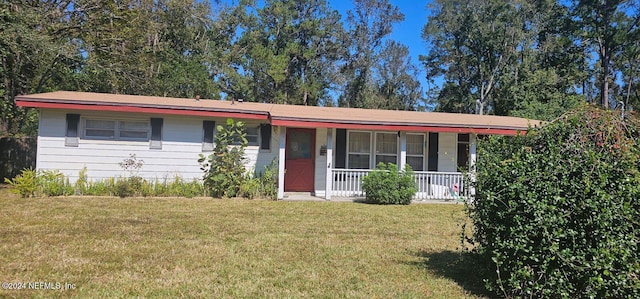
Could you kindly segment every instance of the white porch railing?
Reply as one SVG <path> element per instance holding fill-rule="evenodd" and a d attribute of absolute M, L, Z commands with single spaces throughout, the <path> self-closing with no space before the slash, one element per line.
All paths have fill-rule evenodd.
<path fill-rule="evenodd" d="M 414 200 L 428 200 L 433 199 L 462 201 L 470 198 L 469 188 L 464 183 L 464 177 L 462 173 L 454 172 L 414 172 L 414 177 L 418 187 L 418 191 L 414 197 Z M 331 195 L 339 197 L 364 197 L 365 195 L 362 189 L 362 178 L 374 170 L 366 169 L 331 169 L 333 178 Z"/>
<path fill-rule="evenodd" d="M 374 170 L 368 169 L 332 169 L 333 175 L 332 192 L 332 196 L 345 197 L 363 197 L 365 196 L 361 188 L 362 178 Z"/>

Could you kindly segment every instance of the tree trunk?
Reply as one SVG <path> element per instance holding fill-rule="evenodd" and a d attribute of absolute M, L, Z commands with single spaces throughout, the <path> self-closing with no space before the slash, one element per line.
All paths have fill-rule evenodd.
<path fill-rule="evenodd" d="M 608 103 L 609 95 L 609 61 L 608 52 L 605 48 L 604 53 L 604 54 L 602 58 L 603 74 L 602 83 L 602 87 L 600 103 L 604 109 L 608 109 L 609 107 Z"/>

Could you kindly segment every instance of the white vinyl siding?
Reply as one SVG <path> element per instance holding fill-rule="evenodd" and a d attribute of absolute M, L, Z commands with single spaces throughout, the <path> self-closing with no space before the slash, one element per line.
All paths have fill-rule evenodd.
<path fill-rule="evenodd" d="M 80 111 L 69 111 L 53 109 L 41 109 L 38 141 L 37 162 L 37 170 L 59 170 L 71 179 L 72 184 L 77 178 L 79 171 L 86 166 L 89 179 L 95 181 L 112 177 L 117 178 L 123 175 L 128 175 L 118 164 L 133 154 L 144 163 L 138 174 L 148 180 L 173 179 L 177 174 L 186 180 L 201 179 L 203 174 L 197 161 L 202 149 L 202 132 L 203 120 L 211 120 L 217 123 L 224 123 L 225 119 L 217 119 L 163 115 L 162 142 L 162 150 L 150 150 L 147 142 L 114 139 L 84 138 L 84 126 L 83 119 L 115 121 L 146 121 L 159 115 L 142 114 Z M 276 157 L 271 153 L 259 153 L 259 146 L 247 146 L 245 151 L 246 157 L 245 166 L 248 171 L 254 170 L 261 171 Z M 80 127 L 81 137 L 77 147 L 65 147 L 66 113 L 76 113 L 80 115 L 81 122 Z M 120 132 L 127 134 L 135 134 L 137 128 L 141 128 L 140 124 L 125 123 Z M 93 125 L 94 129 L 106 129 L 107 125 Z M 260 123 L 256 122 L 250 125 L 257 127 Z"/>

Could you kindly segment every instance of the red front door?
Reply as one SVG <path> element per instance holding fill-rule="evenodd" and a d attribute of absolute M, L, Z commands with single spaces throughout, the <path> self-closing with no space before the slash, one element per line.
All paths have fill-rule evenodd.
<path fill-rule="evenodd" d="M 311 192 L 314 188 L 314 175 L 315 131 L 314 129 L 302 129 L 288 128 L 286 135 L 285 168 L 285 177 L 284 179 L 285 191 Z"/>

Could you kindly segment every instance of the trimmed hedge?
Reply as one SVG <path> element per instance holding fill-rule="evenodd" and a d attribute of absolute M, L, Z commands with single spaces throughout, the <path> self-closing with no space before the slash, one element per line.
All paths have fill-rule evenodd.
<path fill-rule="evenodd" d="M 490 273 L 486 273 L 488 288 L 505 297 L 556 298 L 640 298 L 640 182 L 640 127 L 637 118 L 620 119 L 619 112 L 604 111 L 591 107 L 584 107 L 519 137 L 492 137 L 480 143 L 477 166 L 476 201 L 468 210 L 474 226 L 472 242 Z"/>

